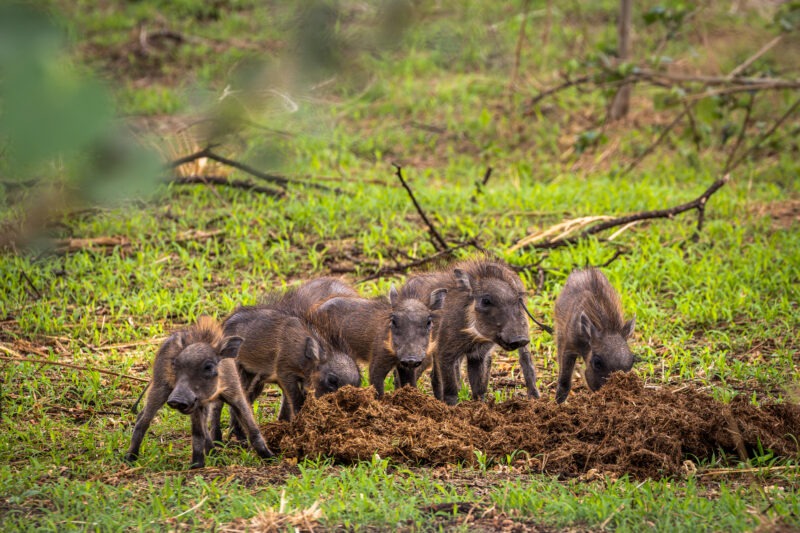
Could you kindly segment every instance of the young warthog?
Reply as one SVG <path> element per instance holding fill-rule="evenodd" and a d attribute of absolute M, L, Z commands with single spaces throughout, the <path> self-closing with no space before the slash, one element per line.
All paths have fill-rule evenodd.
<path fill-rule="evenodd" d="M 529 397 L 539 397 L 535 372 L 527 346 L 529 342 L 529 329 L 524 307 L 525 291 L 519 276 L 503 263 L 483 260 L 474 260 L 457 264 L 451 271 L 425 274 L 411 278 L 403 289 L 430 293 L 439 287 L 447 288 L 448 294 L 439 321 L 434 330 L 435 347 L 433 365 L 432 386 L 435 397 L 451 405 L 457 404 L 460 384 L 460 364 L 466 356 L 467 372 L 473 399 L 482 399 L 487 391 L 492 354 L 497 345 L 508 351 L 517 350 Z"/>
<path fill-rule="evenodd" d="M 324 301 L 309 313 L 309 318 L 331 342 L 337 343 L 337 339 L 343 343 L 342 349 L 347 349 L 358 360 L 369 364 L 369 380 L 379 397 L 384 394 L 384 381 L 389 372 L 396 368 L 404 370 L 398 386 L 409 384 L 416 387 L 416 376 L 414 369 L 422 365 L 433 345 L 431 338 L 432 327 L 436 319 L 435 312 L 441 308 L 445 299 L 446 289 L 436 289 L 427 294 L 399 293 L 392 285 L 388 300 L 382 297 L 371 299 L 348 297 L 335 297 Z"/>
<path fill-rule="evenodd" d="M 585 362 L 584 376 L 587 384 L 592 391 L 598 390 L 613 371 L 630 371 L 634 361 L 634 357 L 626 342 L 634 330 L 635 319 L 624 322 L 619 296 L 604 275 L 597 269 L 574 270 L 569 276 L 563 289 L 555 302 L 555 318 L 559 373 L 556 397 L 558 403 L 564 402 L 570 390 L 576 359 L 580 356 Z"/>
<path fill-rule="evenodd" d="M 279 310 L 266 307 L 239 307 L 224 323 L 224 331 L 229 335 L 236 335 L 244 338 L 237 361 L 241 381 L 249 401 L 253 402 L 261 393 L 267 383 L 277 383 L 283 392 L 279 420 L 289 420 L 298 413 L 305 400 L 306 388 L 313 387 L 317 396 L 337 389 L 345 385 L 359 386 L 360 375 L 354 362 L 345 354 L 336 351 L 326 342 L 302 319 Z"/>
<path fill-rule="evenodd" d="M 140 446 L 152 419 L 164 403 L 184 414 L 191 416 L 192 428 L 192 468 L 204 467 L 205 456 L 212 447 L 212 441 L 208 429 L 208 414 L 209 404 L 221 400 L 229 404 L 237 417 L 245 425 L 250 442 L 261 458 L 273 457 L 256 425 L 250 405 L 246 399 L 240 383 L 234 360 L 242 342 L 241 337 L 231 336 L 225 337 L 218 323 L 210 317 L 201 317 L 196 325 L 172 335 L 162 343 L 154 361 L 153 374 L 145 407 L 138 417 L 134 429 L 131 444 L 125 456 L 125 461 L 132 462 L 138 458 Z"/>

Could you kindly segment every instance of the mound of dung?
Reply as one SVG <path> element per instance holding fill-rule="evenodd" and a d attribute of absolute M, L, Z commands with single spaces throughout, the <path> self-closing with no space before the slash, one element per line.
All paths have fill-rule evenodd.
<path fill-rule="evenodd" d="M 547 400 L 512 400 L 499 404 L 468 402 L 451 407 L 408 387 L 376 400 L 373 389 L 346 388 L 317 400 L 310 397 L 299 416 L 292 423 L 270 424 L 264 431 L 269 445 L 292 457 L 324 455 L 346 463 L 370 458 L 374 453 L 417 466 L 476 461 L 475 449 L 500 460 L 520 449 L 529 453 L 532 470 L 573 476 L 594 468 L 607 473 L 628 474 L 639 478 L 678 475 L 684 459 L 704 459 L 722 450 L 730 454 L 750 453 L 760 446 L 780 456 L 795 457 L 800 453 L 794 436 L 800 435 L 800 407 L 789 404 L 766 404 L 759 408 L 738 397 L 728 406 L 701 392 L 686 388 L 679 390 L 645 390 L 642 381 L 634 374 L 617 374 L 599 392 L 576 394 L 563 406 Z"/>

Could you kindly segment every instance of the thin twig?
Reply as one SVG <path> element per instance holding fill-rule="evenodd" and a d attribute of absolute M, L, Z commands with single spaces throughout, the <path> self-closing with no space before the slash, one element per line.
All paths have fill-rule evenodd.
<path fill-rule="evenodd" d="M 20 275 L 25 281 L 32 290 L 34 294 L 31 294 L 38 300 L 42 299 L 42 294 L 35 285 L 32 280 L 25 271 L 24 269 L 20 271 Z"/>
<path fill-rule="evenodd" d="M 169 180 L 169 182 L 178 185 L 192 185 L 197 184 L 216 185 L 245 190 L 275 197 L 281 197 L 286 195 L 284 191 L 268 187 L 259 186 L 247 181 L 237 180 L 233 180 L 220 176 L 179 176 Z"/>
<path fill-rule="evenodd" d="M 734 169 L 752 152 L 757 148 L 779 128 L 782 123 L 792 115 L 800 105 L 800 97 L 790 107 L 773 125 L 768 131 L 763 134 L 739 157 L 731 164 L 730 169 Z"/>
<path fill-rule="evenodd" d="M 783 39 L 782 33 L 766 44 L 754 54 L 734 69 L 728 74 L 728 78 L 732 79 L 736 77 L 745 70 L 757 60 L 779 43 Z"/>
<path fill-rule="evenodd" d="M 768 85 L 777 88 L 795 88 L 800 84 L 800 80 L 790 80 L 779 78 L 751 77 L 742 77 L 730 78 L 727 76 L 714 76 L 690 75 L 675 73 L 671 73 L 644 68 L 639 68 L 631 76 L 632 78 L 653 79 L 660 79 L 672 82 L 699 83 L 705 85 L 746 85 L 759 86 Z"/>
<path fill-rule="evenodd" d="M 687 96 L 683 99 L 692 102 L 715 96 L 736 94 L 744 92 L 765 91 L 774 91 L 800 89 L 800 81 L 792 85 L 778 85 L 770 83 L 766 83 L 759 85 L 735 85 L 712 90 L 701 91 Z"/>
<path fill-rule="evenodd" d="M 629 85 L 645 82 L 664 88 L 671 88 L 676 85 L 693 84 L 699 84 L 705 87 L 722 87 L 718 89 L 701 91 L 687 96 L 684 100 L 689 101 L 706 98 L 714 95 L 753 91 L 793 89 L 800 88 L 800 80 L 794 80 L 778 78 L 752 77 L 708 76 L 678 74 L 637 67 L 633 72 L 621 80 L 616 78 L 617 72 L 609 70 L 604 70 L 572 79 L 568 79 L 560 84 L 540 92 L 528 102 L 525 113 L 529 113 L 532 107 L 536 105 L 545 98 L 574 86 L 578 86 L 593 83 L 596 87 L 619 86 Z"/>
<path fill-rule="evenodd" d="M 699 130 L 692 111 L 692 104 L 682 99 L 682 104 L 686 112 L 690 125 L 692 129 L 692 138 L 695 145 L 696 150 L 699 156 L 701 149 L 700 142 L 702 138 L 700 135 Z"/>
<path fill-rule="evenodd" d="M 116 237 L 73 238 L 56 240 L 52 242 L 53 248 L 52 252 L 58 254 L 66 254 L 78 251 L 99 249 L 107 252 L 112 250 L 117 247 L 124 248 L 131 246 L 130 240 L 122 236 Z"/>
<path fill-rule="evenodd" d="M 492 174 L 493 170 L 493 169 L 490 165 L 486 170 L 483 178 L 481 184 L 482 186 L 486 186 Z"/>
<path fill-rule="evenodd" d="M 511 249 L 516 249 L 527 246 L 538 249 L 552 249 L 575 244 L 581 240 L 611 228 L 625 225 L 637 221 L 664 218 L 673 218 L 674 216 L 693 209 L 704 210 L 706 203 L 712 195 L 729 181 L 729 174 L 716 181 L 697 198 L 689 202 L 667 209 L 640 212 L 625 216 L 603 221 L 585 230 L 576 236 L 572 237 L 566 237 L 547 242 L 528 244 L 521 246 L 516 245 Z M 702 228 L 701 223 L 698 231 Z"/>
<path fill-rule="evenodd" d="M 483 189 L 488 182 L 492 174 L 493 168 L 491 167 L 487 167 L 483 178 L 481 182 L 475 182 L 475 191 L 472 196 L 471 199 L 472 202 L 476 202 L 478 195 L 482 193 Z"/>
<path fill-rule="evenodd" d="M 610 265 L 614 261 L 621 256 L 629 252 L 627 249 L 621 248 L 617 248 L 617 249 L 611 258 L 610 258 L 600 265 L 599 264 L 599 268 L 604 268 Z"/>
<path fill-rule="evenodd" d="M 750 97 L 746 107 L 745 115 L 738 135 L 734 145 L 726 161 L 723 171 L 724 174 L 730 171 L 733 160 L 740 147 L 745 135 L 747 128 L 749 124 L 754 103 L 755 97 L 757 93 L 750 93 Z"/>
<path fill-rule="evenodd" d="M 542 91 L 530 100 L 527 106 L 529 109 L 536 105 L 545 98 L 551 95 L 564 90 L 570 87 L 589 83 L 593 81 L 594 77 L 590 75 L 587 75 L 572 79 L 568 79 L 564 82 L 554 87 Z"/>
<path fill-rule="evenodd" d="M 0 360 L 15 362 L 25 362 L 29 363 L 64 367 L 84 371 L 96 372 L 126 379 L 147 383 L 149 380 L 118 373 L 112 371 L 60 362 L 51 361 L 42 359 L 27 358 L 18 354 L 14 351 L 0 344 L 0 349 L 10 354 L 17 354 L 13 357 L 5 356 L 0 356 Z"/>
<path fill-rule="evenodd" d="M 621 177 L 626 175 L 642 162 L 649 154 L 653 152 L 658 145 L 664 140 L 671 131 L 687 114 L 689 108 L 687 107 L 682 111 L 681 111 L 671 123 L 666 126 L 657 139 L 653 142 L 633 161 L 622 171 L 620 175 Z"/>
<path fill-rule="evenodd" d="M 800 470 L 800 465 L 781 465 L 779 466 L 760 467 L 740 468 L 727 468 L 711 469 L 698 473 L 699 476 L 728 475 L 729 474 L 759 474 L 764 473 L 779 472 L 787 470 Z"/>
<path fill-rule="evenodd" d="M 448 249 L 448 246 L 429 219 L 417 201 L 412 190 L 403 177 L 402 172 L 402 167 L 396 163 L 392 163 L 396 170 L 396 175 L 409 195 L 417 211 L 420 215 L 427 226 L 431 235 L 434 240 L 434 244 L 437 250 L 443 251 Z"/>

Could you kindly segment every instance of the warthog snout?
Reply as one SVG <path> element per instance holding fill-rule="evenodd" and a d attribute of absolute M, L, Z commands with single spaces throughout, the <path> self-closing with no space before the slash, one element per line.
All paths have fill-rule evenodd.
<path fill-rule="evenodd" d="M 512 339 L 508 341 L 504 341 L 500 343 L 502 347 L 508 351 L 512 351 L 520 348 L 529 344 L 529 338 L 525 336 L 520 336 Z"/>
<path fill-rule="evenodd" d="M 338 376 L 334 374 L 328 374 L 325 379 L 326 385 L 332 390 L 338 389 L 340 384 L 340 380 Z"/>
<path fill-rule="evenodd" d="M 399 365 L 405 368 L 412 369 L 417 368 L 423 363 L 423 358 L 409 358 L 400 360 Z"/>
<path fill-rule="evenodd" d="M 192 412 L 196 406 L 197 402 L 196 398 L 193 400 L 191 400 L 181 396 L 173 396 L 175 395 L 169 397 L 167 404 L 169 407 L 174 409 L 184 414 L 188 414 Z"/>

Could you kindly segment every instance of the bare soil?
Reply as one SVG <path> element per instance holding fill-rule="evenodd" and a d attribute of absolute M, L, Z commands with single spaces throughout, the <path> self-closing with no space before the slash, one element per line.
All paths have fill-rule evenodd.
<path fill-rule="evenodd" d="M 273 422 L 262 429 L 270 447 L 282 451 L 286 457 L 327 456 L 345 464 L 370 458 L 375 454 L 408 465 L 437 466 L 458 463 L 476 465 L 481 453 L 488 459 L 507 462 L 508 456 L 524 458 L 530 471 L 574 477 L 595 471 L 613 475 L 628 474 L 637 478 L 680 476 L 685 472 L 684 460 L 700 462 L 724 452 L 731 457 L 753 456 L 759 449 L 772 451 L 778 457 L 800 457 L 797 437 L 800 433 L 800 405 L 768 402 L 756 407 L 740 396 L 730 404 L 720 403 L 704 392 L 687 387 L 653 390 L 644 388 L 642 380 L 633 374 L 618 374 L 598 393 L 578 392 L 563 406 L 550 401 L 514 399 L 501 403 L 464 402 L 452 408 L 417 390 L 407 387 L 376 400 L 373 388 L 346 388 L 320 399 L 309 398 L 300 415 L 290 423 Z"/>

